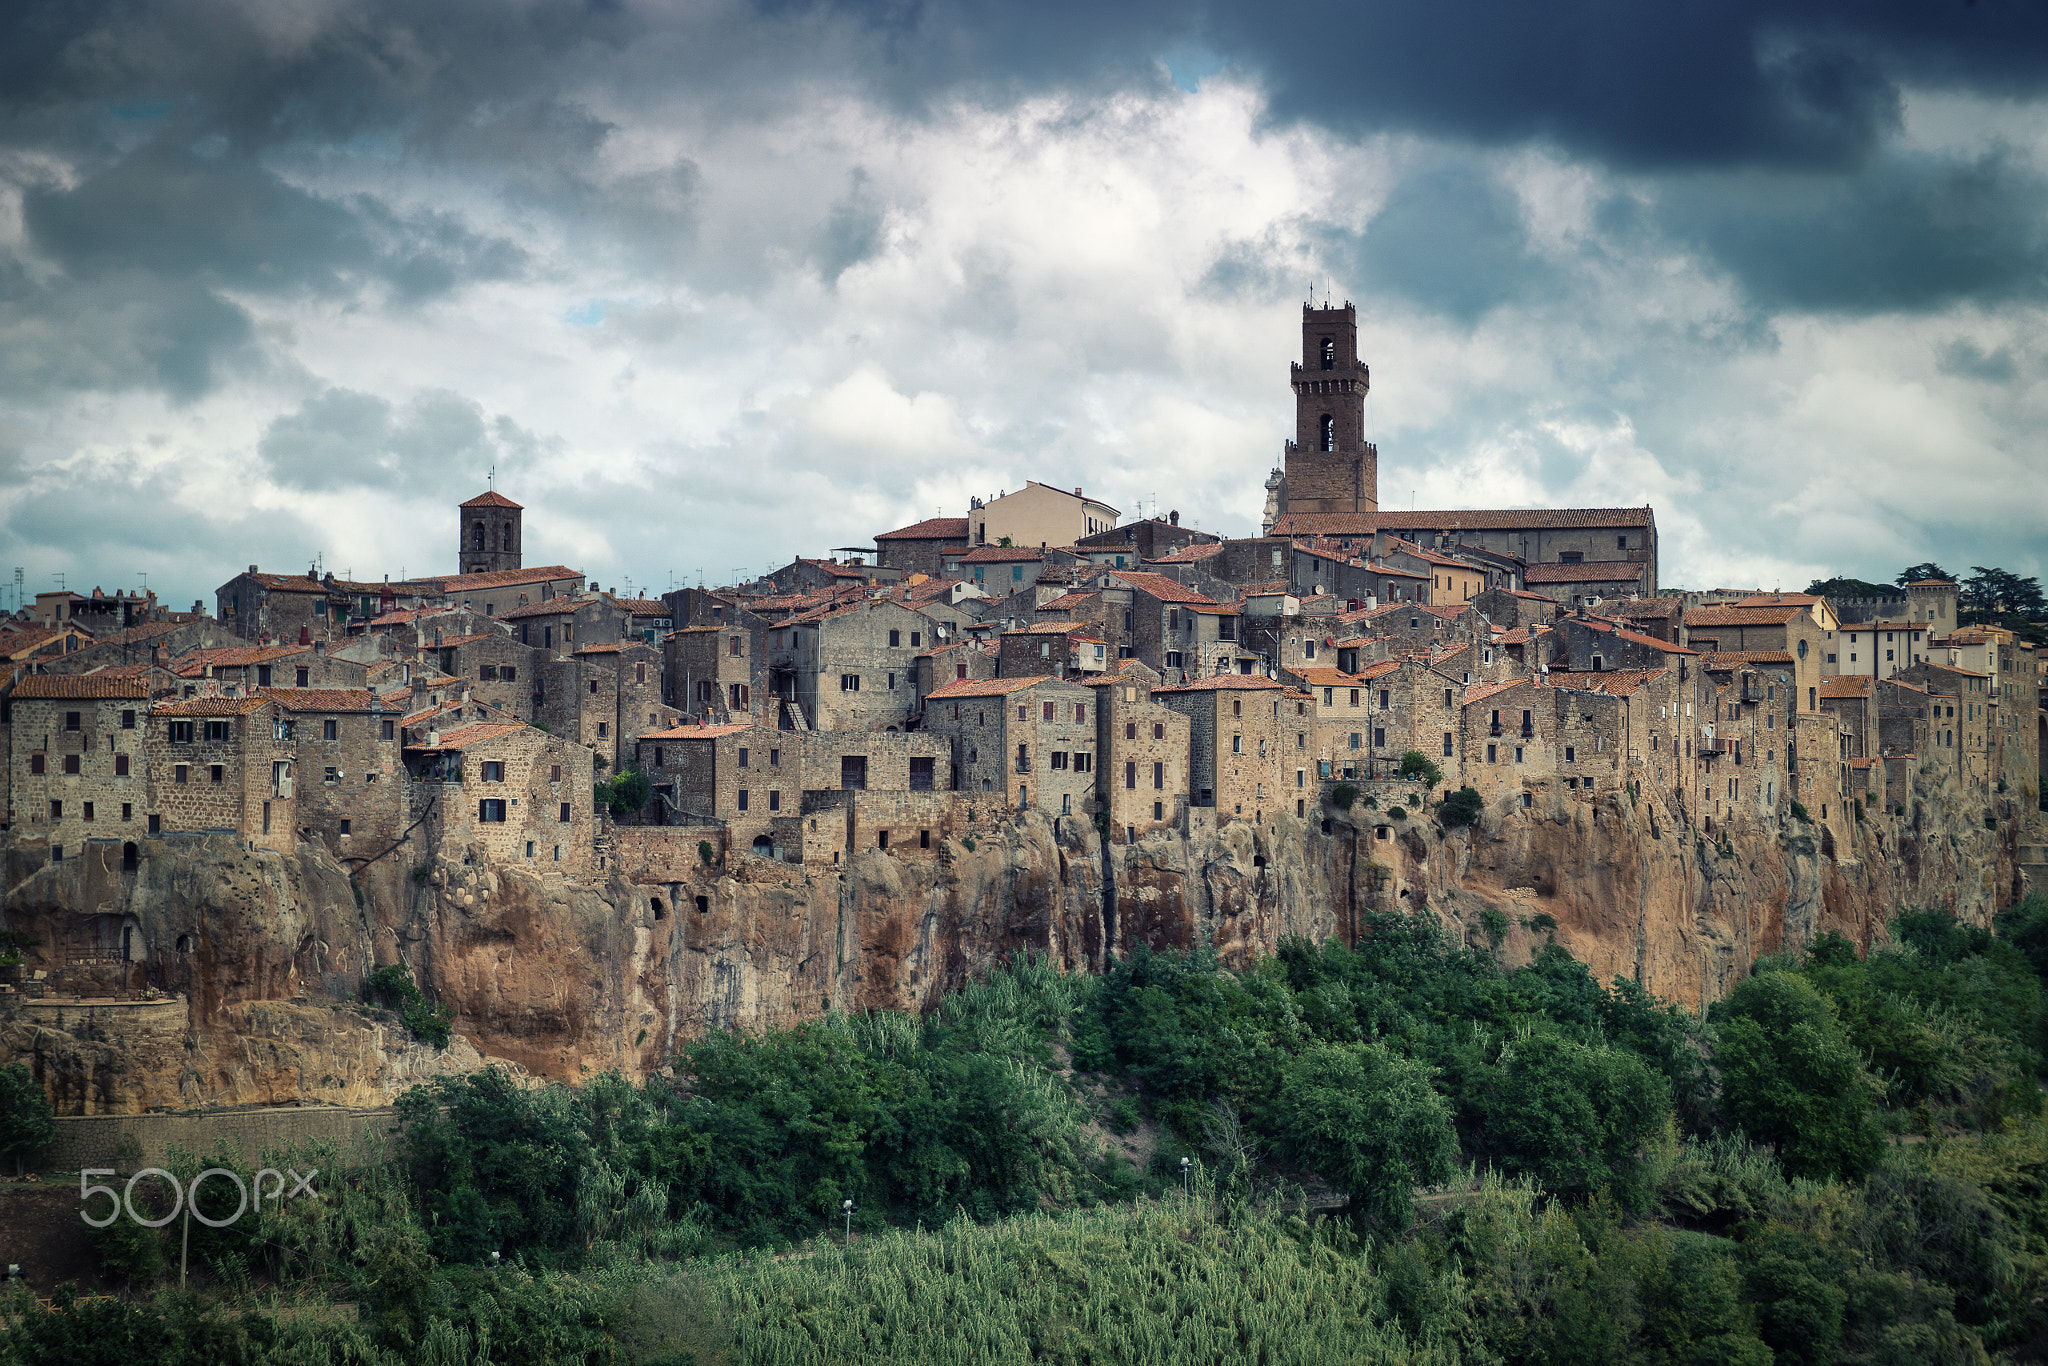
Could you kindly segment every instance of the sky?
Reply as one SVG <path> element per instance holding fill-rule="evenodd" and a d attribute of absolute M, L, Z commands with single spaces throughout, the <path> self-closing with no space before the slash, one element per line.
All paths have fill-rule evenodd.
<path fill-rule="evenodd" d="M 1614 0 L 1156 4 L 585 0 L 13 0 L 0 15 L 0 581 L 19 566 L 25 590 L 149 587 L 174 607 L 203 599 L 247 565 L 373 578 L 454 570 L 455 503 L 495 485 L 525 506 L 526 563 L 567 563 L 607 586 L 651 594 L 819 555 L 1035 479 L 1230 535 L 1252 535 L 1293 417 L 1287 373 L 1305 297 L 1357 303 L 1384 507 L 1655 506 L 1665 585 L 1795 587 L 1837 573 L 1884 581 L 1915 562 L 2048 569 L 2048 11 L 2031 0 L 1618 4 Z"/>

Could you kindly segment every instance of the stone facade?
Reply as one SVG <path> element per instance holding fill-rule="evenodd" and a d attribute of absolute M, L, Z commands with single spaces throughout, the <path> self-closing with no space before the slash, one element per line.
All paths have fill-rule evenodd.
<path fill-rule="evenodd" d="M 285 852 L 292 848 L 298 829 L 294 800 L 296 748 L 281 709 L 265 696 L 231 698 L 203 697 L 157 705 L 152 709 L 144 738 L 149 833 L 228 831 L 250 846 Z"/>
<path fill-rule="evenodd" d="M 445 858 L 464 859 L 471 850 L 488 862 L 577 878 L 587 877 L 594 870 L 593 770 L 589 752 L 573 742 L 517 722 L 483 722 L 432 735 L 422 744 L 405 746 L 404 761 L 408 776 L 408 824 L 421 824 L 427 846 Z"/>
<path fill-rule="evenodd" d="M 458 543 L 457 561 L 463 574 L 481 574 L 520 570 L 522 550 L 521 505 L 492 489 L 461 504 L 458 509 Z"/>
<path fill-rule="evenodd" d="M 407 803 L 398 713 L 387 709 L 367 690 L 271 689 L 261 694 L 278 708 L 294 760 L 295 818 L 300 833 L 323 842 L 338 859 L 384 850 L 402 834 Z"/>
<path fill-rule="evenodd" d="M 139 679 L 60 675 L 33 675 L 19 681 L 5 703 L 7 828 L 47 840 L 51 850 L 79 851 L 90 839 L 133 842 L 146 831 L 146 688 Z"/>
<path fill-rule="evenodd" d="M 1189 789 L 1190 716 L 1154 699 L 1153 692 L 1159 681 L 1157 674 L 1135 662 L 1118 674 L 1088 681 L 1096 697 L 1098 773 L 1096 811 L 1106 814 L 1110 836 L 1130 845 L 1152 832 L 1184 826 Z"/>
<path fill-rule="evenodd" d="M 927 700 L 924 729 L 949 742 L 960 791 L 1013 808 L 1037 807 L 1053 814 L 1088 815 L 1095 792 L 1097 741 L 1094 691 L 1080 683 L 1049 677 L 958 682 L 934 691 Z"/>
<path fill-rule="evenodd" d="M 768 649 L 771 686 L 775 694 L 798 705 L 808 728 L 822 730 L 880 730 L 906 727 L 918 704 L 915 681 L 916 657 L 935 637 L 935 623 L 906 607 L 892 601 L 869 601 L 794 620 L 770 629 Z"/>

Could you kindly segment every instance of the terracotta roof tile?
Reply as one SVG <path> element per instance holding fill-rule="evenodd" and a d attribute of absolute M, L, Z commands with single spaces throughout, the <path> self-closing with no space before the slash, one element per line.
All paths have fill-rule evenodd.
<path fill-rule="evenodd" d="M 1783 625 L 1809 611 L 1805 605 L 1783 605 L 1768 607 L 1698 607 L 1687 611 L 1682 618 L 1688 630 L 1698 627 L 1754 626 Z"/>
<path fill-rule="evenodd" d="M 965 541 L 969 534 L 969 519 L 965 517 L 934 517 L 876 536 L 875 540 L 935 540 L 948 539 Z"/>
<path fill-rule="evenodd" d="M 1212 604 L 1212 600 L 1205 595 L 1182 585 L 1169 577 L 1152 572 L 1112 570 L 1107 572 L 1111 578 L 1133 589 L 1145 592 L 1163 601 L 1173 603 Z"/>
<path fill-rule="evenodd" d="M 1643 564 L 1622 561 L 1572 564 L 1538 564 L 1529 566 L 1523 576 L 1525 583 L 1628 582 L 1642 580 L 1645 567 Z"/>
<path fill-rule="evenodd" d="M 384 709 L 375 694 L 367 689 L 296 689 L 258 688 L 258 694 L 275 702 L 284 710 L 292 712 L 357 712 L 380 711 Z"/>
<path fill-rule="evenodd" d="M 714 739 L 758 728 L 752 721 L 703 726 L 681 725 L 660 731 L 643 733 L 637 738 L 642 742 L 650 740 L 679 741 Z"/>
<path fill-rule="evenodd" d="M 594 599 L 581 594 L 573 596 L 561 596 L 535 603 L 526 604 L 514 607 L 500 614 L 498 620 L 514 620 L 571 614 Z"/>
<path fill-rule="evenodd" d="M 474 722 L 473 723 L 441 734 L 438 743 L 423 743 L 404 746 L 409 750 L 444 751 L 463 749 L 476 744 L 527 729 L 526 723 L 517 721 L 505 722 Z"/>
<path fill-rule="evenodd" d="M 1596 673 L 1552 670 L 1547 677 L 1548 685 L 1555 688 L 1592 692 L 1605 692 L 1613 696 L 1627 696 L 1670 671 L 1663 669 L 1649 670 L 1613 670 Z"/>
<path fill-rule="evenodd" d="M 561 565 L 420 578 L 387 586 L 396 592 L 409 593 L 428 588 L 450 595 L 487 588 L 515 586 L 526 584 L 583 579 L 582 573 Z"/>
<path fill-rule="evenodd" d="M 1263 675 L 1218 674 L 1192 680 L 1180 686 L 1157 688 L 1157 692 L 1179 692 L 1183 693 L 1237 690 L 1284 690 L 1282 684 Z"/>
<path fill-rule="evenodd" d="M 231 698 L 214 696 L 186 699 L 157 705 L 152 709 L 155 716 L 182 717 L 236 716 L 255 712 L 271 704 L 266 697 L 252 696 Z"/>
<path fill-rule="evenodd" d="M 1181 564 L 1196 563 L 1222 553 L 1225 548 L 1221 542 L 1204 544 L 1194 544 L 1145 562 L 1149 564 Z"/>
<path fill-rule="evenodd" d="M 1717 651 L 1703 652 L 1700 657 L 1702 668 L 1716 672 L 1729 670 L 1745 664 L 1790 665 L 1793 661 L 1791 653 L 1781 650 Z"/>
<path fill-rule="evenodd" d="M 460 504 L 462 508 L 494 507 L 515 510 L 522 510 L 522 505 L 516 503 L 494 489 Z"/>
<path fill-rule="evenodd" d="M 66 699 L 143 700 L 147 697 L 146 683 L 140 677 L 112 676 L 112 670 L 79 675 L 34 674 L 23 677 L 15 686 L 10 695 L 11 700 Z"/>
<path fill-rule="evenodd" d="M 1819 696 L 1823 698 L 1866 698 L 1873 695 L 1874 680 L 1867 675 L 1857 676 L 1834 676 L 1822 678 L 1819 685 Z"/>
<path fill-rule="evenodd" d="M 1026 689 L 1040 683 L 1056 681 L 1049 676 L 1034 676 L 975 680 L 956 680 L 928 695 L 929 702 L 979 697 L 1001 696 Z"/>
<path fill-rule="evenodd" d="M 959 564 L 970 564 L 1034 562 L 1044 559 L 1043 553 L 1037 547 L 1017 547 L 979 546 L 959 556 Z"/>

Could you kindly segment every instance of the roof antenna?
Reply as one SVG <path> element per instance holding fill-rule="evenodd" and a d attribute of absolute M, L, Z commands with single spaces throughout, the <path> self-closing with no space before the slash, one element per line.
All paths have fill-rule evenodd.
<path fill-rule="evenodd" d="M 494 491 L 495 466 L 493 464 L 487 472 L 487 491 Z"/>

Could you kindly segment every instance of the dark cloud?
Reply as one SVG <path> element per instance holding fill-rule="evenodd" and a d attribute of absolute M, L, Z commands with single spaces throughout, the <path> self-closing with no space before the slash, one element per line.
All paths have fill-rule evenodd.
<path fill-rule="evenodd" d="M 849 173 L 847 191 L 833 206 L 820 233 L 814 255 L 821 277 L 834 285 L 844 271 L 874 256 L 882 247 L 883 208 L 874 195 L 865 168 L 855 167 Z"/>
<path fill-rule="evenodd" d="M 2009 384 L 2017 377 L 2018 367 L 2009 346 L 1987 351 L 1970 340 L 1959 338 L 1939 348 L 1937 355 L 1937 367 L 1944 373 L 1994 384 Z"/>
<path fill-rule="evenodd" d="M 185 402 L 212 390 L 226 367 L 245 362 L 255 354 L 252 326 L 243 309 L 190 281 L 168 280 L 140 271 L 106 271 L 89 280 L 36 281 L 16 266 L 0 261 L 0 392 L 23 398 L 68 390 L 156 389 Z"/>
<path fill-rule="evenodd" d="M 1362 235 L 1337 237 L 1326 249 L 1326 260 L 1345 265 L 1344 276 L 1367 296 L 1397 295 L 1468 325 L 1497 305 L 1550 288 L 1550 267 L 1530 253 L 1518 197 L 1485 167 L 1449 159 L 1404 176 Z"/>
<path fill-rule="evenodd" d="M 338 388 L 331 388 L 272 420 L 257 445 L 273 479 L 288 487 L 311 491 L 363 485 L 382 486 L 401 479 L 409 491 L 428 496 L 478 482 L 504 450 L 513 466 L 529 460 L 534 439 L 504 418 L 487 428 L 484 412 L 473 400 L 443 389 L 419 394 L 401 411 L 379 396 Z"/>
<path fill-rule="evenodd" d="M 1659 210 L 1668 233 L 1697 243 L 1739 277 L 1754 302 L 1763 308 L 1855 312 L 1935 309 L 1963 300 L 2039 299 L 2048 293 L 2048 178 L 2001 149 L 1960 164 L 1923 155 L 1893 155 L 1859 177 L 1819 180 L 1770 175 L 1710 178 L 1673 187 Z"/>

